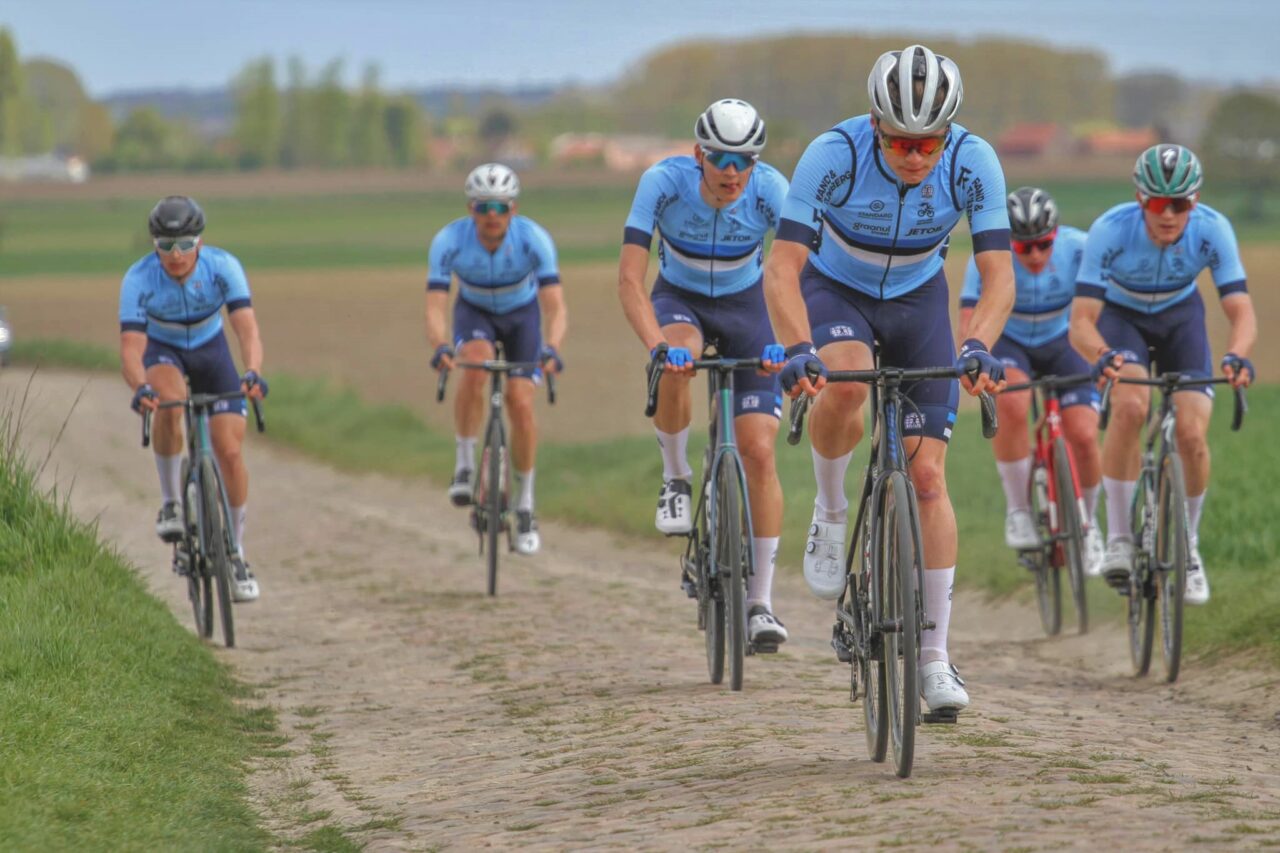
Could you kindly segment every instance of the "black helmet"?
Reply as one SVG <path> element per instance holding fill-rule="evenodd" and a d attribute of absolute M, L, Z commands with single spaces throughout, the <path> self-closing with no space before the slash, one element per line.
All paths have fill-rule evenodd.
<path fill-rule="evenodd" d="M 151 211 L 148 221 L 149 230 L 152 237 L 171 237 L 196 236 L 201 234 L 205 227 L 205 218 L 202 208 L 192 199 L 185 196 L 169 196 L 160 200 Z"/>
<path fill-rule="evenodd" d="M 1050 194 L 1041 189 L 1033 187 L 1021 187 L 1008 195 L 1007 204 L 1012 240 L 1035 240 L 1052 232 L 1060 224 L 1057 206 Z"/>

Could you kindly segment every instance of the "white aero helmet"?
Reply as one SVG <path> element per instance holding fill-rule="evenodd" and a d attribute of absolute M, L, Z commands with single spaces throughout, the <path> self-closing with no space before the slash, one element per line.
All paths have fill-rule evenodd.
<path fill-rule="evenodd" d="M 465 193 L 469 200 L 513 200 L 519 195 L 520 189 L 519 179 L 513 170 L 501 163 L 488 163 L 476 167 L 468 176 L 465 183 Z"/>
<path fill-rule="evenodd" d="M 958 67 L 950 58 L 936 55 L 923 45 L 913 45 L 901 51 L 892 51 L 882 54 L 874 64 L 868 80 L 868 89 L 872 115 L 889 128 L 906 134 L 935 134 L 945 129 L 957 113 L 963 98 L 963 87 Z"/>
<path fill-rule="evenodd" d="M 716 150 L 755 154 L 759 154 L 766 145 L 766 130 L 764 121 L 753 106 L 741 99 L 722 99 L 711 104 L 696 120 L 694 131 L 695 138 L 700 145 Z"/>

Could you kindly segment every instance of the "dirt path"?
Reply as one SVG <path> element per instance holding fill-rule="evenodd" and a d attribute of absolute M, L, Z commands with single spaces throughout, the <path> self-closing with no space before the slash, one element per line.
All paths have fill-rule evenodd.
<path fill-rule="evenodd" d="M 1254 848 L 1280 841 L 1280 682 L 1275 673 L 1227 674 L 1191 662 L 1177 688 L 1129 679 L 1122 637 L 1113 629 L 1045 642 L 1028 607 L 960 598 L 953 623 L 953 658 L 962 666 L 974 703 L 959 726 L 922 728 L 914 778 L 903 782 L 866 760 L 859 710 L 846 702 L 847 678 L 826 645 L 831 617 L 793 572 L 779 579 L 775 605 L 794 635 L 783 655 L 749 659 L 746 690 L 738 696 L 708 684 L 692 607 L 675 588 L 674 562 L 659 545 L 624 548 L 605 534 L 546 524 L 543 555 L 505 564 L 497 600 L 486 600 L 472 534 L 435 488 L 418 481 L 348 476 L 256 441 L 250 451 L 254 485 L 247 545 L 265 589 L 262 601 L 237 611 L 242 648 L 221 654 L 278 712 L 287 741 L 250 776 L 255 800 L 272 828 L 290 837 L 332 823 L 378 850 L 533 846 L 649 848 L 701 847 L 1023 849 L 1123 847 L 1127 849 Z M 84 389 L 46 472 L 47 481 L 74 485 L 71 504 L 115 542 L 185 625 L 191 616 L 150 528 L 156 502 L 154 469 L 118 380 L 47 372 L 38 377 L 26 409 L 24 443 L 41 459 L 76 397 Z M 13 370 L 0 374 L 0 405 L 11 406 L 26 378 Z"/>

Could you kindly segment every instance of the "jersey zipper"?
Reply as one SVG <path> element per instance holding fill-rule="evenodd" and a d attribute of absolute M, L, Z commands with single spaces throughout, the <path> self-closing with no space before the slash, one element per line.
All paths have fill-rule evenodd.
<path fill-rule="evenodd" d="M 908 190 L 907 186 L 903 184 L 898 184 L 898 207 L 893 236 L 887 262 L 879 284 L 879 298 L 884 301 L 884 285 L 891 267 L 893 258 L 893 252 L 896 248 L 900 230 L 901 217 L 905 204 L 905 196 Z"/>

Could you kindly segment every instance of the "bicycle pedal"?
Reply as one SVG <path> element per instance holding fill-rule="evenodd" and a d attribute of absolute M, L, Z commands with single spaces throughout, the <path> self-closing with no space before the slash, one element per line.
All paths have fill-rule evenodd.
<path fill-rule="evenodd" d="M 838 660 L 843 663 L 852 663 L 853 657 L 852 650 L 838 639 L 833 637 L 831 641 L 831 645 L 835 652 Z"/>
<path fill-rule="evenodd" d="M 945 708 L 934 711 L 928 711 L 922 714 L 920 718 L 921 722 L 925 724 L 954 724 L 958 722 L 959 710 L 952 708 Z"/>
<path fill-rule="evenodd" d="M 695 584 L 691 581 L 683 578 L 681 582 L 681 587 L 689 599 L 697 599 L 697 590 Z"/>
<path fill-rule="evenodd" d="M 775 643 L 756 642 L 749 645 L 751 652 L 761 654 L 773 654 L 778 652 L 779 644 Z"/>

